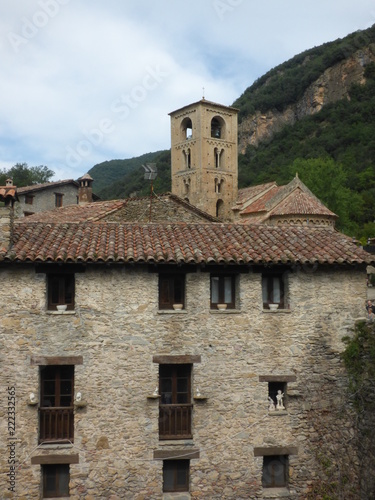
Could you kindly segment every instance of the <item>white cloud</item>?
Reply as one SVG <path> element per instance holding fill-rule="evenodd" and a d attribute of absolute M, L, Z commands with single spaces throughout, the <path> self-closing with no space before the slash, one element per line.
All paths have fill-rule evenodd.
<path fill-rule="evenodd" d="M 169 147 L 169 112 L 190 102 L 199 100 L 205 86 L 205 98 L 230 105 L 257 77 L 301 51 L 367 27 L 375 22 L 375 10 L 369 0 L 313 0 L 269 0 L 262 2 L 255 0 L 191 0 L 187 3 L 180 0 L 128 0 L 124 2 L 108 0 L 19 0 L 0 5 L 0 54 L 2 65 L 0 92 L 3 97 L 0 112 L 0 166 L 5 167 L 24 161 L 32 165 L 44 164 L 56 172 L 56 178 L 77 178 L 98 162 L 115 158 L 126 158 Z"/>

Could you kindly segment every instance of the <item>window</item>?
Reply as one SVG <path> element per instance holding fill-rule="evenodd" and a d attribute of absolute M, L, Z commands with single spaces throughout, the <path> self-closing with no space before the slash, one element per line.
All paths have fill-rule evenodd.
<path fill-rule="evenodd" d="M 43 484 L 43 498 L 48 498 L 69 497 L 69 483 L 70 479 L 69 464 L 48 464 L 42 466 Z"/>
<path fill-rule="evenodd" d="M 74 385 L 74 365 L 40 366 L 41 393 L 39 413 L 39 420 L 40 442 L 49 441 L 73 441 L 74 429 L 73 403 Z"/>
<path fill-rule="evenodd" d="M 221 131 L 222 127 L 220 122 L 218 118 L 213 118 L 211 122 L 211 137 L 216 138 L 221 138 Z"/>
<path fill-rule="evenodd" d="M 211 309 L 217 309 L 217 304 L 226 304 L 228 308 L 235 308 L 235 282 L 236 278 L 235 275 L 211 275 Z"/>
<path fill-rule="evenodd" d="M 175 364 L 171 365 L 159 365 L 159 392 L 160 396 L 159 411 L 159 435 L 160 439 L 184 439 L 192 437 L 191 428 L 191 416 L 192 412 L 191 395 L 191 364 Z"/>
<path fill-rule="evenodd" d="M 278 307 L 281 309 L 285 308 L 286 304 L 284 290 L 284 275 L 280 274 L 262 274 L 262 284 L 263 306 L 266 309 L 270 309 L 270 304 L 278 304 Z"/>
<path fill-rule="evenodd" d="M 163 460 L 163 492 L 189 492 L 189 460 Z"/>
<path fill-rule="evenodd" d="M 181 123 L 181 140 L 188 140 L 192 138 L 192 122 L 190 118 L 184 118 Z"/>
<path fill-rule="evenodd" d="M 264 488 L 277 487 L 286 487 L 288 483 L 288 455 L 272 455 L 270 456 L 263 456 L 263 464 L 262 485 Z"/>
<path fill-rule="evenodd" d="M 185 287 L 185 274 L 159 274 L 159 309 L 173 309 L 173 304 L 182 304 L 184 307 Z"/>
<path fill-rule="evenodd" d="M 33 204 L 33 200 L 34 196 L 32 195 L 26 194 L 25 197 L 25 204 L 29 204 L 31 205 Z"/>
<path fill-rule="evenodd" d="M 268 387 L 268 395 L 272 400 L 276 410 L 281 410 L 285 409 L 286 394 L 286 390 L 287 384 L 284 382 L 269 382 Z"/>
<path fill-rule="evenodd" d="M 74 306 L 75 284 L 74 274 L 48 274 L 48 310 L 56 310 L 56 305 L 67 305 L 67 310 L 74 310 Z"/>
<path fill-rule="evenodd" d="M 63 205 L 63 194 L 59 193 L 55 193 L 55 207 L 62 207 Z"/>

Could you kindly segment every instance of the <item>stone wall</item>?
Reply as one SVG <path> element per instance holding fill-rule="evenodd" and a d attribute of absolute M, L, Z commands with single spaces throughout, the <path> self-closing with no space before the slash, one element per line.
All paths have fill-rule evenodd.
<path fill-rule="evenodd" d="M 78 187 L 72 184 L 53 186 L 34 192 L 33 204 L 26 204 L 24 195 L 20 194 L 20 201 L 15 203 L 15 213 L 16 217 L 23 217 L 24 212 L 37 213 L 44 211 L 55 209 L 55 193 L 59 193 L 63 195 L 63 206 L 72 205 L 77 204 Z"/>
<path fill-rule="evenodd" d="M 299 269 L 289 275 L 290 310 L 273 312 L 262 310 L 261 275 L 250 271 L 239 276 L 239 303 L 236 311 L 216 312 L 209 309 L 210 273 L 198 270 L 187 275 L 185 311 L 158 311 L 158 275 L 146 267 L 87 267 L 86 272 L 76 274 L 76 308 L 74 313 L 57 314 L 46 311 L 46 276 L 35 272 L 34 267 L 13 266 L 0 269 L 2 312 L 0 318 L 0 444 L 0 490 L 4 498 L 39 499 L 41 488 L 41 466 L 31 464 L 31 458 L 50 454 L 79 455 L 79 463 L 70 465 L 72 499 L 162 499 L 162 460 L 154 460 L 155 450 L 199 450 L 199 458 L 190 460 L 190 493 L 177 498 L 215 499 L 305 498 L 321 484 L 328 490 L 335 483 L 341 499 L 359 498 L 359 470 L 351 412 L 345 402 L 346 377 L 338 355 L 343 348 L 341 339 L 359 316 L 364 314 L 366 276 L 364 270 Z M 75 392 L 80 391 L 87 406 L 75 409 L 75 445 L 38 446 L 38 408 L 27 404 L 30 392 L 39 393 L 39 368 L 31 363 L 31 356 L 83 356 L 83 363 L 75 366 Z M 158 384 L 158 364 L 152 361 L 155 355 L 200 355 L 201 363 L 194 363 L 192 374 L 192 393 L 198 388 L 206 400 L 194 400 L 193 419 L 193 440 L 158 441 L 158 399 L 147 399 Z M 263 457 L 254 455 L 254 448 L 297 448 L 297 453 L 289 456 L 289 489 L 278 493 L 261 487 Z M 16 394 L 16 423 L 15 450 L 18 463 L 15 494 L 8 491 L 7 414 L 7 387 L 14 387 Z M 268 413 L 268 383 L 259 380 L 261 376 L 291 377 L 287 387 L 286 412 Z"/>

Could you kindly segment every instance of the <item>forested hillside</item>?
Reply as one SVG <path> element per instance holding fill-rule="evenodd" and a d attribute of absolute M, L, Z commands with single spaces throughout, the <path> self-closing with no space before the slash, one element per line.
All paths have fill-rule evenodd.
<path fill-rule="evenodd" d="M 375 235 L 375 25 L 368 30 L 356 32 L 344 38 L 304 52 L 270 71 L 249 87 L 233 105 L 240 109 L 240 144 L 243 153 L 239 155 L 239 188 L 274 180 L 281 184 L 289 181 L 297 172 L 304 183 L 332 210 L 340 216 L 338 228 L 352 236 L 366 238 Z M 122 162 L 129 162 L 124 170 L 109 175 L 108 167 L 117 167 L 113 162 L 97 165 L 89 172 L 95 180 L 95 191 L 104 199 L 125 197 L 134 192 L 143 195 L 149 193 L 149 183 L 143 180 L 142 163 L 153 161 L 158 165 L 158 176 L 154 186 L 156 194 L 170 190 L 170 151 L 163 151 L 150 156 L 145 155 L 131 160 L 116 160 L 119 166 Z M 246 121 L 260 128 L 254 117 L 267 122 L 267 134 L 258 134 L 258 141 L 252 141 L 247 128 Z M 276 115 L 278 120 L 274 127 L 272 121 Z M 257 131 L 253 129 L 250 134 L 256 135 Z"/>

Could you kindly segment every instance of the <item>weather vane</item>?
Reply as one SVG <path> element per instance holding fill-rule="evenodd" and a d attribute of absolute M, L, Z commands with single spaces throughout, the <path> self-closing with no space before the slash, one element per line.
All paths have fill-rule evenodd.
<path fill-rule="evenodd" d="M 157 175 L 157 170 L 156 163 L 145 163 L 147 164 L 141 166 L 145 169 L 144 178 L 145 180 L 149 180 L 151 181 L 150 190 L 150 201 L 149 218 L 149 222 L 151 222 L 152 208 L 153 186 L 153 181 L 156 179 Z"/>

